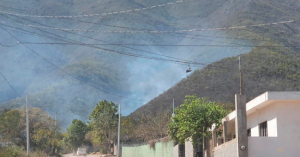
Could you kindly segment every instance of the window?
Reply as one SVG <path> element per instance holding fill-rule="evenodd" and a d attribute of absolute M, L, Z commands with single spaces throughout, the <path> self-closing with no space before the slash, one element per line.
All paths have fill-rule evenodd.
<path fill-rule="evenodd" d="M 249 129 L 247 129 L 247 136 L 250 137 L 251 137 L 251 128 Z"/>
<path fill-rule="evenodd" d="M 260 124 L 259 125 L 259 133 L 260 137 L 267 137 L 268 136 L 267 131 L 267 122 L 267 121 Z"/>

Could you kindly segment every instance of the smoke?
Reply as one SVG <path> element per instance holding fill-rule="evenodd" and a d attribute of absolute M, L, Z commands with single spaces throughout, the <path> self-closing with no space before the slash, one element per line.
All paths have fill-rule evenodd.
<path fill-rule="evenodd" d="M 37 107 L 40 107 L 53 116 L 58 112 L 57 117 L 65 129 L 74 118 L 86 121 L 90 113 L 93 109 L 98 101 L 105 100 L 112 101 L 122 105 L 122 115 L 127 115 L 157 96 L 167 90 L 188 75 L 185 71 L 189 65 L 185 64 L 176 64 L 168 62 L 129 57 L 81 46 L 51 45 L 28 45 L 34 50 L 51 62 L 50 63 L 30 51 L 20 44 L 13 47 L 1 47 L 0 58 L 0 71 L 4 74 L 20 95 L 29 94 L 29 101 Z M 131 47 L 133 48 L 154 53 L 161 54 L 157 55 L 147 53 L 122 47 L 114 46 L 100 46 L 105 48 L 155 57 L 161 57 L 165 55 L 196 62 L 209 63 L 219 60 L 223 58 L 249 52 L 252 47 L 222 47 L 222 45 L 241 44 L 248 44 L 247 42 L 218 37 L 228 37 L 224 32 L 219 31 L 215 32 L 207 32 L 193 33 L 193 35 L 179 34 L 103 34 L 85 33 L 84 35 L 114 43 L 166 44 L 185 45 L 183 44 L 212 45 L 220 45 L 218 46 L 180 47 L 168 47 L 155 46 L 147 47 Z M 174 19 L 167 10 L 157 10 L 157 15 L 154 10 L 144 14 L 128 14 L 127 17 L 137 21 L 144 18 L 155 19 L 160 26 L 154 25 L 138 23 L 134 23 L 118 18 L 97 19 L 93 21 L 100 23 L 104 21 L 108 24 L 147 29 L 154 30 L 172 30 L 177 29 L 172 25 L 165 24 Z M 49 20 L 36 20 L 42 23 L 51 24 L 58 27 L 65 27 L 85 29 L 113 30 L 117 28 L 109 28 L 106 26 L 94 25 L 72 21 L 63 21 L 56 19 Z M 0 80 L 0 98 L 1 106 L 7 107 L 8 104 L 16 104 L 20 106 L 25 103 L 20 101 L 16 101 L 17 95 L 6 83 L 1 77 Z M 65 68 L 71 65 L 75 72 L 90 71 L 95 71 L 95 76 L 81 77 L 88 85 L 75 79 L 56 68 L 51 63 L 61 68 Z M 20 41 L 33 42 L 54 42 L 52 40 L 19 32 L 12 29 L 6 28 L 11 32 L 18 37 Z M 59 31 L 49 31 L 58 35 L 87 43 L 104 43 L 102 42 L 72 34 Z M 15 44 L 17 41 L 4 31 L 0 30 L 1 38 L 0 43 Z M 83 62 L 104 63 L 98 67 L 84 66 L 78 64 Z M 105 13 L 105 6 L 98 2 L 96 6 L 92 6 L 95 8 L 100 7 Z M 79 5 L 80 1 L 73 2 L 77 5 L 73 8 L 82 9 Z M 42 2 L 38 3 L 32 2 L 35 6 L 43 6 Z M 192 66 L 193 71 L 203 66 Z M 90 87 L 96 84 L 100 90 Z M 66 9 L 62 13 L 68 14 L 71 12 Z M 48 11 L 51 6 L 49 2 L 46 7 Z M 130 99 L 125 99 L 115 95 L 121 95 Z M 74 5 L 70 0 L 70 4 L 67 3 L 62 5 Z M 132 7 L 138 6 L 138 3 L 133 3 Z M 86 5 L 83 10 L 90 11 Z M 121 9 L 117 4 L 115 10 Z M 7 20 L 3 16 L 0 20 Z M 28 30 L 40 32 L 35 29 Z M 99 71 L 104 75 L 100 76 Z M 68 8 L 72 11 L 72 6 Z M 111 11 L 115 8 L 109 8 Z"/>

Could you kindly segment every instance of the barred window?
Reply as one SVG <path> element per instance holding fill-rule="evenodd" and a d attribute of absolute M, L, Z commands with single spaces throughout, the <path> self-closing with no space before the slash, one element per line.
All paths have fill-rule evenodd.
<path fill-rule="evenodd" d="M 259 131 L 260 137 L 267 137 L 268 136 L 267 131 L 267 122 L 267 121 L 260 124 L 259 125 Z"/>

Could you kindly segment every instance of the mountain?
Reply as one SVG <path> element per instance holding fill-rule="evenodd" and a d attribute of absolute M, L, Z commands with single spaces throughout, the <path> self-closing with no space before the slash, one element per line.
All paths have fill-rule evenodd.
<path fill-rule="evenodd" d="M 222 24 L 222 27 L 237 26 L 242 26 L 246 25 L 250 27 L 242 29 L 229 29 L 225 31 L 233 38 L 240 39 L 248 38 L 254 46 L 249 53 L 241 55 L 241 62 L 243 81 L 243 91 L 247 96 L 247 101 L 266 91 L 298 91 L 300 87 L 299 79 L 300 75 L 299 70 L 300 65 L 299 46 L 299 37 L 300 25 L 299 27 L 300 3 L 297 1 L 270 1 L 253 0 L 249 1 L 228 1 L 218 10 L 210 15 L 210 23 L 218 24 Z M 175 85 L 138 109 L 129 116 L 136 120 L 141 118 L 142 114 L 147 114 L 153 116 L 163 111 L 172 111 L 172 98 L 174 98 L 176 107 L 183 103 L 186 95 L 191 95 L 195 94 L 200 97 L 208 97 L 210 100 L 222 103 L 234 103 L 234 94 L 239 94 L 240 78 L 238 56 L 226 58 L 208 65 L 205 68 L 196 70 L 190 75 L 180 81 Z M 263 23 L 282 21 L 287 21 L 292 19 L 297 22 L 282 24 L 274 24 L 258 27 L 250 26 Z"/>
<path fill-rule="evenodd" d="M 213 28 L 255 24 L 291 19 L 298 17 L 299 13 L 299 2 L 290 0 L 283 3 L 279 1 L 245 0 L 186 0 L 181 3 L 134 12 L 111 15 L 100 17 L 68 18 L 40 18 L 0 14 L 0 20 L 6 22 L 4 28 L 17 37 L 20 41 L 25 42 L 32 51 L 20 44 L 8 33 L 4 30 L 0 29 L 2 36 L 0 42 L 7 46 L 1 47 L 0 60 L 0 70 L 23 99 L 19 98 L 3 78 L 0 85 L 0 108 L 18 107 L 24 105 L 24 95 L 28 94 L 30 106 L 41 107 L 53 116 L 58 111 L 58 119 L 66 128 L 73 118 L 87 120 L 88 115 L 92 110 L 97 102 L 104 99 L 124 105 L 123 110 L 125 116 L 138 109 L 134 114 L 144 108 L 156 108 L 154 104 L 167 105 L 174 96 L 178 106 L 182 101 L 185 95 L 196 93 L 200 96 L 217 95 L 214 100 L 230 102 L 231 98 L 222 95 L 227 88 L 220 85 L 230 80 L 233 76 L 221 71 L 219 67 L 236 69 L 236 58 L 227 58 L 250 52 L 256 54 L 258 49 L 264 54 L 273 53 L 279 61 L 283 57 L 292 62 L 289 57 L 298 51 L 297 47 L 257 47 L 269 45 L 298 45 L 297 36 L 298 26 L 291 24 L 277 25 L 266 27 L 252 27 L 248 29 L 222 30 L 191 32 L 157 33 L 118 33 L 74 32 L 40 28 L 27 27 L 26 25 L 86 30 L 107 31 L 149 30 L 160 31 L 172 31 L 199 28 Z M 118 12 L 134 9 L 147 8 L 173 2 L 172 0 L 136 0 L 116 1 L 110 0 L 96 1 L 66 0 L 62 1 L 14 0 L 2 0 L 0 4 L 2 10 L 21 14 L 38 15 L 69 15 L 96 14 Z M 188 64 L 177 63 L 141 58 L 145 55 L 149 58 L 172 59 L 171 57 L 210 65 L 202 70 L 195 70 L 205 67 L 200 64 L 191 66 L 195 73 L 189 75 L 185 73 Z M 208 92 L 210 85 L 221 88 L 219 92 Z M 160 45 L 173 45 L 175 46 L 134 46 L 129 44 Z M 233 86 L 238 78 L 237 71 L 231 71 L 234 76 Z M 211 73 L 214 66 L 213 79 L 209 77 L 202 72 Z M 277 89 L 289 89 L 290 82 Z M 247 63 L 247 55 L 242 55 L 243 65 Z M 191 47 L 175 45 L 193 45 L 204 45 Z M 196 81 L 202 80 L 201 84 L 191 81 L 192 77 Z M 236 88 L 227 89 L 236 94 Z M 169 92 L 176 87 L 177 94 Z M 198 89 L 207 94 L 199 94 Z M 271 12 L 265 13 L 264 9 L 268 9 Z M 233 63 L 226 67 L 228 61 Z M 245 78 L 245 85 L 247 90 L 247 82 Z M 250 75 L 245 72 L 245 77 Z M 143 108 L 137 109 L 144 104 Z M 155 109 L 150 112 L 155 113 Z"/>

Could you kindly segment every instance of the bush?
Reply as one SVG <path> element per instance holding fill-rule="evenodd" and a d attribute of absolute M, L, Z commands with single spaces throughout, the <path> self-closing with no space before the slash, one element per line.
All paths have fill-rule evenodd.
<path fill-rule="evenodd" d="M 0 157 L 22 157 L 23 155 L 23 148 L 18 146 L 11 146 L 4 148 L 0 148 Z"/>

